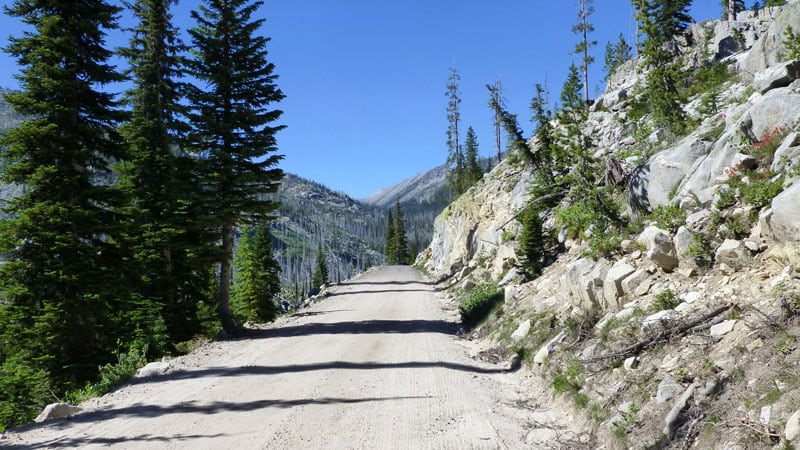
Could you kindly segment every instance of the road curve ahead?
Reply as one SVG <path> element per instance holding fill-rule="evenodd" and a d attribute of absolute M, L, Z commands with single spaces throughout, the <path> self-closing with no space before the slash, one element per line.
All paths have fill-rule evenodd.
<path fill-rule="evenodd" d="M 417 272 L 407 267 L 385 267 L 365 274 L 333 289 L 330 298 L 281 320 L 260 335 L 249 339 L 212 343 L 189 355 L 173 360 L 173 368 L 165 375 L 142 379 L 111 394 L 84 404 L 85 411 L 73 418 L 9 431 L 0 445 L 21 448 L 64 448 L 79 447 L 229 449 L 425 449 L 522 448 L 525 432 L 508 411 L 514 395 L 503 366 L 493 366 L 468 358 L 465 343 L 455 336 L 454 315 Z"/>

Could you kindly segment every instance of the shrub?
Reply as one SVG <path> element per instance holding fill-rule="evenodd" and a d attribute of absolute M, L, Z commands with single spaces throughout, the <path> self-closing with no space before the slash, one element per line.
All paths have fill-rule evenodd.
<path fill-rule="evenodd" d="M 751 179 L 751 183 L 747 184 L 742 184 L 739 189 L 742 196 L 747 204 L 752 205 L 758 208 L 762 208 L 770 204 L 773 198 L 783 191 L 783 177 L 776 177 L 773 180 L 770 172 L 764 172 L 759 174 L 752 174 Z"/>
<path fill-rule="evenodd" d="M 117 364 L 106 364 L 99 367 L 99 381 L 94 384 L 87 384 L 84 388 L 68 393 L 67 398 L 72 401 L 79 402 L 89 398 L 103 395 L 110 392 L 133 377 L 138 369 L 146 364 L 147 361 L 146 356 L 148 348 L 147 344 L 143 344 L 138 341 L 134 341 L 131 345 L 128 352 L 124 353 L 117 353 Z"/>
<path fill-rule="evenodd" d="M 41 406 L 45 404 L 48 393 L 48 376 L 46 371 L 34 367 L 20 354 L 6 359 L 0 367 L 0 432 L 6 428 L 28 422 L 35 418 Z"/>
<path fill-rule="evenodd" d="M 784 32 L 784 38 L 783 43 L 786 50 L 788 59 L 796 59 L 800 58 L 800 33 L 795 33 L 791 26 L 788 26 Z"/>
<path fill-rule="evenodd" d="M 489 284 L 482 284 L 474 287 L 467 298 L 459 304 L 459 311 L 462 323 L 471 328 L 483 321 L 492 311 L 497 306 L 503 302 L 503 294 L 495 285 Z"/>
<path fill-rule="evenodd" d="M 671 204 L 669 205 L 662 205 L 654 208 L 650 215 L 653 220 L 655 220 L 659 228 L 669 231 L 674 234 L 680 226 L 684 225 L 687 215 L 685 211 L 680 208 L 677 204 Z"/>
<path fill-rule="evenodd" d="M 680 300 L 674 291 L 667 289 L 657 294 L 653 304 L 653 311 L 659 311 L 673 309 L 680 304 Z"/>
<path fill-rule="evenodd" d="M 786 126 L 781 126 L 765 132 L 764 136 L 758 141 L 751 145 L 750 154 L 757 159 L 759 166 L 764 167 L 769 167 L 773 160 L 775 152 L 789 132 Z"/>

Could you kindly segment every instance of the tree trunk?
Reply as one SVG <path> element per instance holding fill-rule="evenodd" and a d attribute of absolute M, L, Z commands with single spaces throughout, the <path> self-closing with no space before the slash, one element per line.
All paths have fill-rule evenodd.
<path fill-rule="evenodd" d="M 227 222 L 223 225 L 222 232 L 222 255 L 220 271 L 220 277 L 218 297 L 218 311 L 223 329 L 229 338 L 238 336 L 240 331 L 234 322 L 230 307 L 230 295 L 232 280 L 232 265 L 234 242 L 234 232 L 232 223 Z"/>
<path fill-rule="evenodd" d="M 501 161 L 501 138 L 500 121 L 499 112 L 496 112 L 495 125 L 496 148 L 497 156 L 497 164 L 499 165 Z"/>
<path fill-rule="evenodd" d="M 728 0 L 728 5 L 727 9 L 728 15 L 728 21 L 735 21 L 736 19 L 736 7 L 735 0 Z"/>

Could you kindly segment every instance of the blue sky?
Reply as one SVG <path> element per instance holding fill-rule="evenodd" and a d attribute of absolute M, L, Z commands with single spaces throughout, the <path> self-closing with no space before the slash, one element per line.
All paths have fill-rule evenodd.
<path fill-rule="evenodd" d="M 575 58 L 570 53 L 578 39 L 570 30 L 576 21 L 577 1 L 505 0 L 266 0 L 260 13 L 267 20 L 262 31 L 271 38 L 268 49 L 286 99 L 277 106 L 285 112 L 280 122 L 288 127 L 278 135 L 280 153 L 286 156 L 280 167 L 358 199 L 443 163 L 446 157 L 446 108 L 445 87 L 450 65 L 455 65 L 461 76 L 462 128 L 474 127 L 482 156 L 494 154 L 494 134 L 485 85 L 501 79 L 508 110 L 518 115 L 527 135 L 531 130 L 528 107 L 535 83 L 548 83 L 551 101 L 557 99 L 569 65 Z M 599 42 L 593 52 L 597 60 L 590 74 L 590 92 L 603 91 L 602 64 L 605 43 L 622 33 L 628 38 L 634 34 L 633 12 L 629 0 L 595 0 L 596 13 L 589 18 L 596 30 L 592 37 Z M 721 11 L 718 0 L 695 0 L 691 12 L 696 21 L 718 18 Z M 5 54 L 0 55 L 0 87 L 15 88 L 16 63 Z M 174 11 L 176 24 L 183 30 L 192 26 L 189 11 L 197 6 L 197 0 L 182 0 Z M 5 46 L 9 35 L 18 35 L 22 27 L 17 18 L 0 15 L 0 45 Z M 115 47 L 126 44 L 120 32 L 111 32 L 108 45 Z"/>

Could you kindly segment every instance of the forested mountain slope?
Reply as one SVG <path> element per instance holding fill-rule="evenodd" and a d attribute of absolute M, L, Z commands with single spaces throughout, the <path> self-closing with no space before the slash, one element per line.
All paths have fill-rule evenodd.
<path fill-rule="evenodd" d="M 287 173 L 278 194 L 281 205 L 278 211 L 279 219 L 270 224 L 274 240 L 275 255 L 282 269 L 280 276 L 287 297 L 297 299 L 309 291 L 317 250 L 320 243 L 329 269 L 331 281 L 336 282 L 347 278 L 372 266 L 385 263 L 383 252 L 386 221 L 386 214 L 381 208 L 370 206 L 352 199 L 345 194 L 335 192 L 318 183 Z"/>

